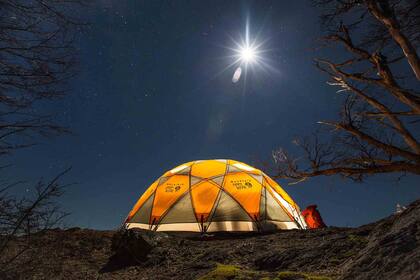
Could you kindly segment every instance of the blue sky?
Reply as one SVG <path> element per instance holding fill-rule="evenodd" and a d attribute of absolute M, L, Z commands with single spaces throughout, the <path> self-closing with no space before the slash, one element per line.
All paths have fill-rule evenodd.
<path fill-rule="evenodd" d="M 60 201 L 64 209 L 72 213 L 67 221 L 67 225 L 103 229 L 117 228 L 142 192 L 160 175 L 179 164 L 196 159 L 229 158 L 256 165 L 259 160 L 268 160 L 273 149 L 283 147 L 291 149 L 294 136 L 308 134 L 318 127 L 317 120 L 335 118 L 339 109 L 340 99 L 333 89 L 324 82 L 328 79 L 313 66 L 313 58 L 321 54 L 315 50 L 320 31 L 317 10 L 307 1 L 200 1 L 98 1 L 84 15 L 91 23 L 91 27 L 82 34 L 78 42 L 81 54 L 79 76 L 71 82 L 72 92 L 61 101 L 41 105 L 42 109 L 55 112 L 62 123 L 72 129 L 73 134 L 42 140 L 39 145 L 16 153 L 12 159 L 15 164 L 10 175 L 32 181 L 53 176 L 68 166 L 74 167 L 63 181 L 77 184 L 69 187 Z M 336 177 L 317 178 L 289 187 L 283 179 L 278 181 L 302 208 L 309 204 L 317 204 L 327 224 L 338 226 L 354 226 L 374 221 L 393 213 L 396 203 L 406 204 L 418 198 L 420 193 L 418 177 L 407 176 L 398 181 L 395 175 L 376 176 L 362 185 Z M 224 70 L 232 61 L 232 38 L 237 40 L 243 35 L 248 18 L 250 25 L 250 35 L 266 41 L 263 47 L 268 51 L 264 55 L 274 69 L 256 69 L 248 73 L 246 84 L 242 80 L 234 85 L 231 80 L 235 67 Z"/>

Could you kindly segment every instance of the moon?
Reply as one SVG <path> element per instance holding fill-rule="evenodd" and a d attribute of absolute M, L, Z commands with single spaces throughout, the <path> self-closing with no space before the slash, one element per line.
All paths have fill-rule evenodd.
<path fill-rule="evenodd" d="M 256 51 L 253 47 L 246 45 L 247 46 L 243 46 L 239 51 L 240 58 L 243 62 L 247 63 L 251 63 L 255 61 L 257 57 Z"/>

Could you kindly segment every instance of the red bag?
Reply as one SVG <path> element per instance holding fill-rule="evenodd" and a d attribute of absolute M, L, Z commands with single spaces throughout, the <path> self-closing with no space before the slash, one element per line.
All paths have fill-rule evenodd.
<path fill-rule="evenodd" d="M 317 208 L 317 205 L 311 205 L 306 208 L 306 209 L 302 211 L 302 214 L 309 229 L 323 228 L 326 227 L 325 223 L 324 223 L 322 218 L 319 212 L 316 208 Z"/>

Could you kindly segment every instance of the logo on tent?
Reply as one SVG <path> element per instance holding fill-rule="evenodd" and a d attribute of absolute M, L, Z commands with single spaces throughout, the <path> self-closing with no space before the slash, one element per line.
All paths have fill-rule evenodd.
<path fill-rule="evenodd" d="M 180 184 L 175 184 L 177 185 L 167 185 L 165 188 L 165 192 L 176 192 L 180 191 L 181 187 Z"/>
<path fill-rule="evenodd" d="M 239 180 L 232 180 L 230 181 L 233 186 L 237 189 L 239 190 L 248 189 L 252 188 L 253 186 L 250 180 L 246 179 L 241 179 Z"/>

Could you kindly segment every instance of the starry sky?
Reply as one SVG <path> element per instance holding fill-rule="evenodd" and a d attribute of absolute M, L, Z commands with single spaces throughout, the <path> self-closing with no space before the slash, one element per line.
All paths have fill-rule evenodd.
<path fill-rule="evenodd" d="M 313 66 L 313 58 L 323 54 L 317 48 L 316 38 L 322 34 L 318 19 L 319 11 L 306 1 L 153 1 L 102 0 L 94 3 L 92 7 L 80 12 L 92 25 L 80 35 L 77 45 L 81 54 L 79 74 L 71 83 L 72 92 L 62 100 L 49 104 L 42 104 L 41 109 L 55 113 L 62 124 L 71 128 L 73 134 L 47 139 L 41 139 L 39 144 L 13 155 L 14 166 L 10 175 L 30 181 L 53 176 L 71 165 L 73 170 L 64 177 L 64 182 L 75 184 L 68 187 L 60 202 L 65 210 L 71 213 L 65 225 L 103 229 L 112 229 L 118 227 L 143 191 L 158 177 L 166 171 L 184 162 L 200 159 L 225 158 L 234 159 L 259 167 L 258 161 L 270 159 L 271 151 L 281 146 L 291 149 L 294 136 L 308 134 L 317 128 L 316 120 L 335 118 L 341 101 L 334 89 L 325 84 L 327 78 Z M 317 204 L 327 224 L 338 226 L 355 226 L 374 221 L 393 213 L 396 203 L 407 204 L 420 196 L 418 177 L 407 176 L 399 180 L 392 174 L 372 178 L 362 185 L 336 177 L 317 178 L 289 187 L 284 179 L 278 181 L 302 208 L 310 204 Z M 235 68 L 226 68 L 233 62 L 231 46 L 244 35 L 247 20 L 250 28 L 250 36 L 264 41 L 264 58 L 270 62 L 270 68 L 249 70 L 246 83 L 242 80 L 235 84 L 231 80 Z"/>

